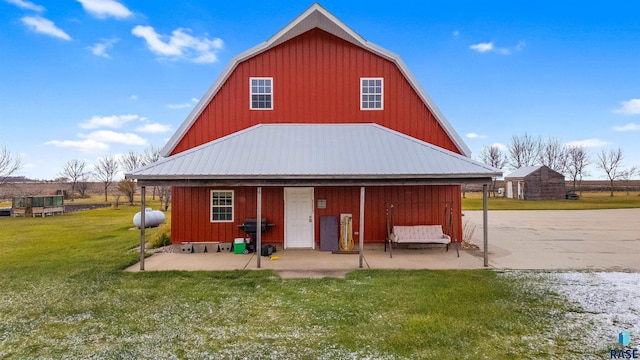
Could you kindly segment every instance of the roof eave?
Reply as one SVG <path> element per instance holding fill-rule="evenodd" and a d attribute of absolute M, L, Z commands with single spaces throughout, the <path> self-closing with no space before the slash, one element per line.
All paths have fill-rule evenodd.
<path fill-rule="evenodd" d="M 292 175 L 288 174 L 284 175 L 275 175 L 271 174 L 259 175 L 240 175 L 236 174 L 230 175 L 198 175 L 194 174 L 188 175 L 184 174 L 168 175 L 138 175 L 129 173 L 124 175 L 126 179 L 149 180 L 246 180 L 344 180 L 375 180 L 379 179 L 390 180 L 419 179 L 471 179 L 499 177 L 503 174 L 498 172 L 496 173 L 435 174 L 379 174 L 367 175 L 347 174 L 325 175 Z"/>

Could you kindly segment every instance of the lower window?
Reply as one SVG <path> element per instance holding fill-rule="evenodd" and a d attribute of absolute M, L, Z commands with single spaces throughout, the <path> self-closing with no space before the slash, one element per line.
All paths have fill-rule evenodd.
<path fill-rule="evenodd" d="M 234 194 L 232 190 L 211 190 L 211 222 L 233 222 L 233 202 Z"/>

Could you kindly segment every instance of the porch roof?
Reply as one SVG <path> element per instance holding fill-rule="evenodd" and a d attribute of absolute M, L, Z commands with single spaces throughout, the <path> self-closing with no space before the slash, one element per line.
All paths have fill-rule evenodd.
<path fill-rule="evenodd" d="M 485 182 L 502 174 L 499 170 L 462 155 L 444 149 L 376 124 L 260 124 L 131 171 L 125 177 L 146 182 L 174 182 L 231 181 L 256 182 L 262 186 L 268 183 L 292 181 L 308 183 L 312 181 L 345 181 L 357 184 L 385 181 L 414 183 L 424 180 L 446 182 Z"/>

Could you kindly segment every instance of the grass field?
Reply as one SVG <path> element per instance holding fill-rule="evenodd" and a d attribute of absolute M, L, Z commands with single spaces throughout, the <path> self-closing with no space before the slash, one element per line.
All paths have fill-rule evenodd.
<path fill-rule="evenodd" d="M 134 359 L 263 359 L 424 359 L 447 358 L 481 359 L 546 358 L 576 354 L 572 348 L 570 335 L 561 329 L 569 304 L 536 282 L 521 282 L 489 270 L 467 271 L 390 271 L 360 270 L 349 273 L 345 279 L 282 279 L 271 271 L 125 273 L 121 270 L 136 262 L 139 253 L 130 250 L 139 243 L 139 232 L 131 229 L 131 220 L 138 207 L 123 206 L 118 210 L 107 208 L 44 218 L 0 218 L 0 359 L 63 358 Z"/>
<path fill-rule="evenodd" d="M 549 200 L 531 201 L 503 198 L 496 198 L 492 197 L 488 198 L 488 210 L 578 210 L 601 209 L 640 208 L 640 195 L 637 193 L 616 192 L 612 198 L 609 192 L 584 192 L 579 200 Z M 463 210 L 483 210 L 482 193 L 467 193 L 465 198 L 462 201 Z"/>

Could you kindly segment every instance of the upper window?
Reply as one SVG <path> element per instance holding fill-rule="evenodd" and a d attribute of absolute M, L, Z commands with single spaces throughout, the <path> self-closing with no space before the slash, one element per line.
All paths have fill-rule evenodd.
<path fill-rule="evenodd" d="M 361 78 L 361 110 L 382 110 L 384 105 L 383 98 L 383 78 Z"/>
<path fill-rule="evenodd" d="M 250 78 L 250 109 L 255 110 L 269 110 L 273 109 L 273 86 L 272 88 L 273 78 Z"/>
<path fill-rule="evenodd" d="M 233 202 L 234 192 L 231 190 L 211 190 L 211 222 L 233 222 Z"/>

